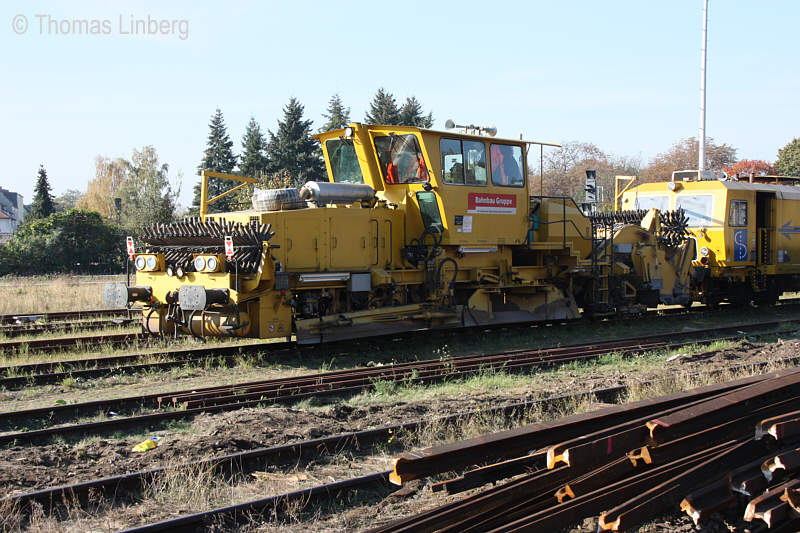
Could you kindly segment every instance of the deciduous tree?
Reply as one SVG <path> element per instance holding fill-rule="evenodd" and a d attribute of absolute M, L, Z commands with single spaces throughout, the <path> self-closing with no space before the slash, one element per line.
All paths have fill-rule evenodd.
<path fill-rule="evenodd" d="M 173 187 L 168 178 L 168 164 L 160 163 L 156 150 L 151 146 L 146 146 L 140 150 L 134 149 L 130 162 L 125 162 L 127 173 L 127 179 L 119 192 L 122 199 L 122 212 L 121 221 L 123 226 L 129 233 L 138 234 L 143 227 L 156 223 L 167 223 L 173 221 L 177 198 L 179 194 L 179 186 Z"/>
<path fill-rule="evenodd" d="M 541 177 L 544 195 L 566 196 L 582 203 L 585 193 L 586 170 L 595 170 L 597 174 L 597 184 L 599 188 L 598 202 L 610 204 L 613 199 L 614 175 L 636 175 L 642 164 L 634 158 L 619 157 L 605 153 L 592 143 L 577 141 L 568 141 L 563 143 L 561 148 L 544 148 L 544 171 Z M 532 191 L 538 194 L 540 190 L 538 162 L 531 159 L 529 180 Z"/>
<path fill-rule="evenodd" d="M 743 177 L 751 174 L 758 175 L 775 175 L 775 168 L 768 162 L 761 160 L 750 160 L 744 159 L 722 169 L 729 176 L 733 176 L 737 175 Z"/>
<path fill-rule="evenodd" d="M 124 239 L 123 234 L 119 227 L 106 222 L 99 213 L 73 209 L 65 213 L 54 213 L 47 217 L 34 220 L 20 227 L 8 243 L 0 248 L 0 275 L 60 272 L 75 272 L 120 271 Z"/>
<path fill-rule="evenodd" d="M 79 202 L 83 199 L 84 193 L 76 189 L 67 189 L 64 193 L 54 198 L 54 203 L 56 212 L 65 212 L 76 207 Z"/>
<path fill-rule="evenodd" d="M 699 142 L 696 138 L 691 137 L 676 142 L 669 150 L 654 157 L 640 175 L 641 180 L 647 182 L 667 180 L 671 179 L 672 172 L 678 170 L 685 170 L 698 169 Z M 725 143 L 717 144 L 710 136 L 706 141 L 706 168 L 712 170 L 720 170 L 735 163 L 737 149 Z"/>
<path fill-rule="evenodd" d="M 775 164 L 775 169 L 780 175 L 789 176 L 800 176 L 800 138 L 796 138 L 778 151 L 778 158 Z"/>
<path fill-rule="evenodd" d="M 121 158 L 109 158 L 98 155 L 95 160 L 95 177 L 89 181 L 85 195 L 78 201 L 77 207 L 87 210 L 97 212 L 106 218 L 116 217 L 116 211 L 114 203 L 114 198 L 119 196 L 119 192 L 127 178 L 127 169 L 125 160 Z"/>

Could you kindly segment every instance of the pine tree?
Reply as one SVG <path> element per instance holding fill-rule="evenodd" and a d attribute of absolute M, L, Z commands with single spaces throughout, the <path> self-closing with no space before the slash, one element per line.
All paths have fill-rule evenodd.
<path fill-rule="evenodd" d="M 217 108 L 209 124 L 210 131 L 203 159 L 198 167 L 198 175 L 204 170 L 226 173 L 232 173 L 237 163 L 237 157 L 233 151 L 233 142 L 230 140 L 221 110 Z M 208 184 L 208 200 L 235 186 L 229 182 L 209 177 Z M 229 196 L 221 199 L 209 206 L 209 212 L 221 212 L 230 211 L 235 203 L 233 198 Z M 199 213 L 201 190 L 201 180 L 194 188 L 194 198 L 189 213 L 195 215 Z"/>
<path fill-rule="evenodd" d="M 392 94 L 387 92 L 381 86 L 370 104 L 370 108 L 363 121 L 367 124 L 396 125 L 400 125 L 400 112 L 397 106 L 395 99 Z"/>
<path fill-rule="evenodd" d="M 426 117 L 423 111 L 421 103 L 413 96 L 406 99 L 405 104 L 400 108 L 399 115 L 399 125 L 414 126 L 422 128 L 430 128 L 433 124 L 433 119 L 432 112 L 429 112 Z"/>
<path fill-rule="evenodd" d="M 340 96 L 338 94 L 334 94 L 329 101 L 327 112 L 322 115 L 327 121 L 320 130 L 320 132 L 324 132 L 342 128 L 350 122 L 350 108 L 345 108 Z"/>
<path fill-rule="evenodd" d="M 300 186 L 307 181 L 324 179 L 325 171 L 319 144 L 311 138 L 311 120 L 303 120 L 304 107 L 296 98 L 291 98 L 284 110 L 283 120 L 278 122 L 278 128 L 276 133 L 269 131 L 269 142 L 266 150 L 268 159 L 267 171 L 271 173 L 286 172 L 290 174 L 293 185 Z"/>
<path fill-rule="evenodd" d="M 51 188 L 48 180 L 46 171 L 41 164 L 38 173 L 37 182 L 34 191 L 34 196 L 30 211 L 30 216 L 32 220 L 46 218 L 56 211 L 55 210 Z"/>
<path fill-rule="evenodd" d="M 242 140 L 242 145 L 243 151 L 240 162 L 239 170 L 242 175 L 250 177 L 257 177 L 266 170 L 267 159 L 265 155 L 266 143 L 266 139 L 262 133 L 259 125 L 253 117 L 251 117 Z"/>

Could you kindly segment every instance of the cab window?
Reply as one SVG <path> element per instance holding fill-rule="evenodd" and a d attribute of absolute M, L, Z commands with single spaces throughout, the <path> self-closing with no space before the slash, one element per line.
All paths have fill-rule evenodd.
<path fill-rule="evenodd" d="M 433 233 L 443 233 L 443 227 L 437 201 L 436 196 L 433 192 L 423 191 L 417 192 L 417 199 L 419 206 L 423 224 L 426 230 Z"/>
<path fill-rule="evenodd" d="M 710 226 L 712 224 L 713 202 L 713 196 L 704 194 L 695 195 L 691 194 L 681 194 L 676 197 L 675 204 L 675 209 L 683 208 L 688 221 L 688 227 Z"/>
<path fill-rule="evenodd" d="M 449 184 L 486 185 L 487 179 L 485 145 L 481 142 L 442 138 L 440 142 L 440 147 L 443 181 Z"/>
<path fill-rule="evenodd" d="M 485 145 L 481 142 L 464 140 L 463 143 L 463 151 L 465 162 L 466 185 L 487 185 L 487 170 Z"/>
<path fill-rule="evenodd" d="M 734 227 L 740 227 L 747 226 L 747 200 L 731 200 L 730 204 L 729 221 L 729 226 Z"/>
<path fill-rule="evenodd" d="M 497 144 L 493 143 L 490 150 L 491 172 L 491 176 L 493 185 L 500 186 L 523 187 L 524 183 L 522 159 L 522 151 L 521 147 L 513 145 Z"/>
<path fill-rule="evenodd" d="M 410 183 L 423 183 L 429 180 L 428 169 L 419 147 L 416 137 L 412 134 L 376 136 L 374 142 L 381 167 L 383 178 L 387 184 Z"/>
<path fill-rule="evenodd" d="M 332 177 L 335 182 L 362 184 L 364 180 L 352 139 L 335 139 L 326 141 L 326 149 L 331 167 Z"/>
<path fill-rule="evenodd" d="M 652 208 L 656 208 L 661 212 L 669 210 L 669 197 L 666 195 L 638 195 L 635 199 L 635 209 L 644 210 L 648 210 Z"/>
<path fill-rule="evenodd" d="M 453 184 L 464 184 L 464 172 L 463 157 L 460 140 L 442 138 L 440 142 L 441 163 L 444 183 Z"/>

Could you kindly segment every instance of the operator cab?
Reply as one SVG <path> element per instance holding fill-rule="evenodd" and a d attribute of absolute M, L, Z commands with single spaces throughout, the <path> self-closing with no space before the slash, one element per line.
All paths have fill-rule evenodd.
<path fill-rule="evenodd" d="M 437 131 L 404 126 L 368 126 L 354 123 L 344 128 L 316 136 L 322 143 L 330 180 L 339 183 L 366 183 L 374 188 L 379 199 L 406 211 L 406 235 L 409 240 L 425 233 L 435 234 L 442 244 L 458 245 L 465 251 L 525 242 L 528 211 L 528 192 L 525 159 L 526 141 L 495 139 L 479 133 L 495 133 L 493 128 L 472 128 L 464 131 Z"/>

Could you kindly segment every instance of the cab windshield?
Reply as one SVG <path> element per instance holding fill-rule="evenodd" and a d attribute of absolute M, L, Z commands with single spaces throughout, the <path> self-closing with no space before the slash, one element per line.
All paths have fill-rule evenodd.
<path fill-rule="evenodd" d="M 335 182 L 346 183 L 352 183 L 363 184 L 364 180 L 352 139 L 334 139 L 326 141 L 326 149 L 331 167 L 332 177 Z"/>
<path fill-rule="evenodd" d="M 428 169 L 419 147 L 416 137 L 412 134 L 399 135 L 375 136 L 374 141 L 380 164 L 383 177 L 387 184 L 410 183 L 423 183 L 429 180 Z"/>

